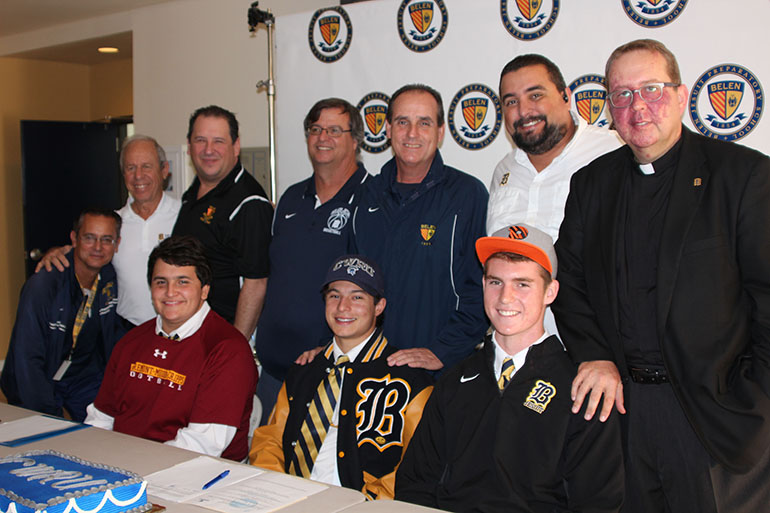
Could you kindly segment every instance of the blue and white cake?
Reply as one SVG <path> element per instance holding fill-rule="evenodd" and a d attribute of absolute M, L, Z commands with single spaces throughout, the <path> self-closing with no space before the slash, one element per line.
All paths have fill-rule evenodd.
<path fill-rule="evenodd" d="M 0 513 L 32 513 L 36 512 L 57 513 L 138 513 L 148 511 L 152 506 L 147 503 L 146 483 L 140 475 L 113 467 L 88 462 L 78 458 L 53 451 L 31 451 L 0 459 Z"/>

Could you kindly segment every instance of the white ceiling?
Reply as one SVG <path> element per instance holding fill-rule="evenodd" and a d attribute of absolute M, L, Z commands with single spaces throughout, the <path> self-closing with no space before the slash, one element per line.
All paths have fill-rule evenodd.
<path fill-rule="evenodd" d="M 62 24 L 134 9 L 139 7 L 166 2 L 172 0 L 0 0 L 0 38 Z M 14 56 L 18 57 L 85 64 L 94 64 L 110 60 L 128 58 L 132 57 L 131 32 L 119 34 L 20 53 Z M 94 49 L 99 46 L 117 46 L 122 51 L 117 55 L 108 55 L 98 54 Z"/>

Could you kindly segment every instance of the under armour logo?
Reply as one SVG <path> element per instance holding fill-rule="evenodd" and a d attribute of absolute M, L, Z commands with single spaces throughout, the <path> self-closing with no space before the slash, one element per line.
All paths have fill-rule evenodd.
<path fill-rule="evenodd" d="M 166 359 L 167 357 L 167 351 L 160 351 L 159 349 L 155 349 L 154 352 L 154 357 L 159 357 L 163 359 Z"/>

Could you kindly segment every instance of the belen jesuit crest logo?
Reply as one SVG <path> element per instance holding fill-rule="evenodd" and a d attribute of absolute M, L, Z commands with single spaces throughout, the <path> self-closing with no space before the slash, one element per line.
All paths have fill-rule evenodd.
<path fill-rule="evenodd" d="M 734 141 L 743 138 L 757 126 L 761 117 L 763 108 L 763 93 L 761 85 L 755 75 L 743 66 L 732 64 L 720 64 L 709 69 L 698 78 L 690 94 L 689 107 L 691 119 L 696 130 L 706 136 L 727 141 Z"/>
<path fill-rule="evenodd" d="M 587 123 L 602 127 L 608 125 L 605 109 L 607 91 L 606 90 L 606 82 L 604 76 L 593 74 L 587 74 L 579 77 L 568 86 L 572 93 L 576 109 L 578 113 Z"/>
<path fill-rule="evenodd" d="M 357 109 L 361 112 L 365 123 L 364 128 L 364 139 L 361 145 L 362 149 L 370 153 L 380 153 L 390 147 L 390 140 L 386 137 L 385 124 L 389 98 L 386 94 L 379 92 L 373 92 L 363 97 L 357 105 Z"/>
<path fill-rule="evenodd" d="M 686 5 L 688 0 L 621 0 L 624 11 L 634 22 L 644 27 L 655 28 L 665 25 L 673 21 L 679 16 Z"/>
<path fill-rule="evenodd" d="M 347 12 L 341 7 L 331 7 L 317 10 L 311 19 L 308 31 L 308 39 L 311 50 L 316 57 L 323 62 L 333 62 L 341 58 L 348 50 L 352 37 L 352 26 Z"/>
<path fill-rule="evenodd" d="M 500 7 L 502 21 L 507 31 L 514 37 L 521 40 L 527 40 L 536 39 L 546 34 L 554 25 L 560 9 L 560 0 L 501 0 Z M 511 4 L 515 4 L 515 9 L 511 8 Z"/>
<path fill-rule="evenodd" d="M 501 107 L 499 99 L 492 89 L 482 84 L 471 84 L 462 88 L 453 98 L 448 111 L 448 123 L 452 137 L 463 148 L 475 150 L 488 146 L 496 137 L 500 131 L 502 120 Z"/>
<path fill-rule="evenodd" d="M 397 15 L 397 23 L 399 34 L 403 43 L 411 50 L 417 52 L 424 52 L 435 48 L 442 40 L 446 32 L 448 24 L 448 12 L 443 0 L 404 0 L 399 7 Z"/>

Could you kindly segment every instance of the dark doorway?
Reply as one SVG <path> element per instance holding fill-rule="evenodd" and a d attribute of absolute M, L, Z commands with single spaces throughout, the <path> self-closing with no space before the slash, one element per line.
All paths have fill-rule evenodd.
<path fill-rule="evenodd" d="M 126 193 L 119 167 L 119 154 L 120 144 L 126 133 L 127 124 L 121 123 L 31 121 L 22 120 L 21 126 L 23 201 L 26 265 L 27 277 L 33 272 L 39 254 L 52 246 L 68 244 L 73 221 L 81 210 L 91 205 L 116 210 L 125 203 Z"/>

